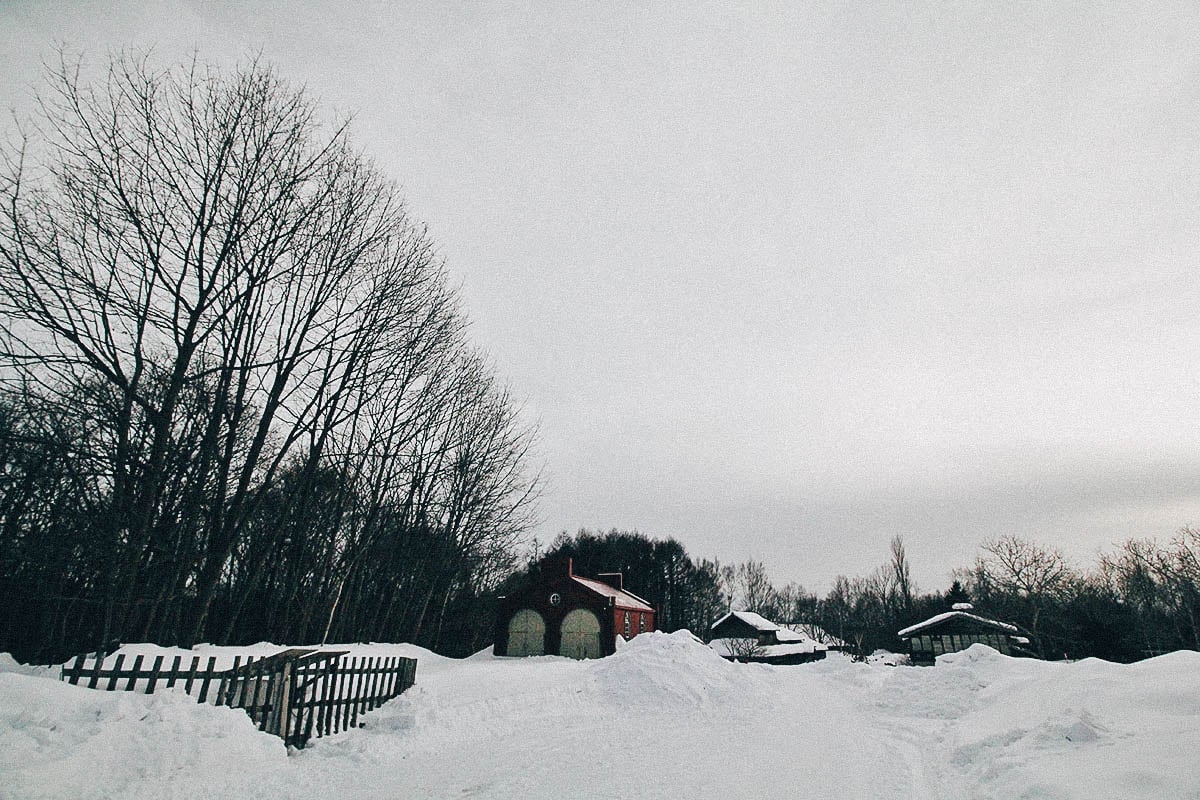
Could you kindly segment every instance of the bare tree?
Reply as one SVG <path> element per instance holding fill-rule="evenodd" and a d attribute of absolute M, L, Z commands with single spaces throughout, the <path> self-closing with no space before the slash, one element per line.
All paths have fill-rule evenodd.
<path fill-rule="evenodd" d="M 891 555 L 890 564 L 895 587 L 898 597 L 901 611 L 908 612 L 912 607 L 913 597 L 915 590 L 912 584 L 909 564 L 903 539 L 899 534 L 892 538 L 890 545 Z"/>
<path fill-rule="evenodd" d="M 737 596 L 738 586 L 738 567 L 733 564 L 722 565 L 714 561 L 714 567 L 718 576 L 718 580 L 725 606 L 727 611 L 733 611 Z"/>
<path fill-rule="evenodd" d="M 772 615 L 775 611 L 775 592 L 763 563 L 752 559 L 737 566 L 737 575 L 740 603 L 743 609 L 766 615 Z"/>
<path fill-rule="evenodd" d="M 721 640 L 724 652 L 722 654 L 731 657 L 736 660 L 741 659 L 747 660 L 760 657 L 765 653 L 757 638 L 745 637 L 729 638 Z"/>
<path fill-rule="evenodd" d="M 1165 544 L 1150 540 L 1132 540 L 1125 543 L 1116 554 L 1103 560 L 1101 566 L 1111 577 L 1121 595 L 1140 610 L 1143 620 L 1143 648 L 1149 652 L 1159 652 L 1177 646 L 1200 648 L 1200 530 L 1185 525 Z"/>
<path fill-rule="evenodd" d="M 1075 585 L 1077 576 L 1060 550 L 1010 535 L 985 542 L 982 547 L 988 556 L 977 561 L 976 574 L 984 590 L 1005 593 L 1022 601 L 1026 609 L 1026 624 L 1037 640 L 1035 644 L 1040 655 L 1044 655 L 1044 644 L 1041 640 L 1041 614 L 1048 605 L 1065 597 Z"/>
<path fill-rule="evenodd" d="M 105 560 L 87 588 L 90 603 L 102 595 L 103 619 L 95 638 L 154 637 L 184 641 L 231 637 L 260 586 L 283 587 L 271 601 L 250 607 L 306 634 L 329 628 L 348 588 L 369 593 L 367 561 L 390 535 L 436 539 L 420 569 L 441 569 L 395 591 L 443 601 L 508 556 L 528 522 L 535 484 L 523 474 L 532 438 L 509 397 L 463 341 L 463 323 L 431 244 L 407 215 L 394 185 L 350 146 L 344 125 L 324 125 L 311 99 L 256 63 L 226 75 L 198 63 L 159 70 L 145 58 L 116 57 L 98 86 L 83 82 L 80 65 L 61 60 L 31 134 L 3 155 L 0 176 L 0 380 L 10 396 L 34 397 L 58 410 L 79 405 L 94 514 L 78 521 Z M 367 604 L 348 603 L 357 625 Z M 298 508 L 318 523 L 305 531 Z"/>

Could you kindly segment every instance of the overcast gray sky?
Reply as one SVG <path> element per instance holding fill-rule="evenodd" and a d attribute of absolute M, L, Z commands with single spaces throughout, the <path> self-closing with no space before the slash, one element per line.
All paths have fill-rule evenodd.
<path fill-rule="evenodd" d="M 968 564 L 984 538 L 1010 532 L 1058 545 L 1084 564 L 1112 543 L 1133 536 L 1165 535 L 1200 518 L 1197 355 L 1200 351 L 1200 4 L 690 4 L 222 2 L 64 3 L 0 1 L 0 106 L 21 109 L 56 40 L 101 61 L 111 48 L 152 46 L 167 60 L 197 48 L 202 58 L 225 64 L 256 52 L 334 108 L 355 113 L 354 139 L 402 184 L 414 215 L 427 223 L 461 289 L 475 334 L 540 426 L 547 478 L 539 537 L 584 526 L 629 528 L 680 539 L 694 555 L 763 560 L 774 578 L 826 590 L 836 573 L 861 574 L 885 560 L 890 536 L 904 534 L 921 588 L 944 589 L 951 567 Z"/>

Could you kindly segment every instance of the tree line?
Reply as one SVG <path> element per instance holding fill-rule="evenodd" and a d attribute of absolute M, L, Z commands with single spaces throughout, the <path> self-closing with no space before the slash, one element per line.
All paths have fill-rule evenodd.
<path fill-rule="evenodd" d="M 534 435 L 488 361 L 466 338 L 464 318 L 432 242 L 408 214 L 393 183 L 353 146 L 345 123 L 329 124 L 310 97 L 258 63 L 225 74 L 200 62 L 157 69 L 147 57 L 121 56 L 90 84 L 66 57 L 53 71 L 34 120 L 11 136 L 0 161 L 0 597 L 0 649 L 43 661 L 119 640 L 174 644 L 387 639 L 413 641 L 462 653 L 479 644 L 491 623 L 447 626 L 513 569 L 539 483 L 529 464 Z"/>
<path fill-rule="evenodd" d="M 800 628 L 827 644 L 846 645 L 851 653 L 863 657 L 879 649 L 904 652 L 897 631 L 950 609 L 954 602 L 972 602 L 976 613 L 1019 625 L 1029 636 L 1031 649 L 1044 658 L 1097 657 L 1124 663 L 1178 649 L 1200 650 L 1200 531 L 1186 526 L 1167 542 L 1133 538 L 1100 557 L 1094 566 L 1084 569 L 1071 564 L 1060 549 L 1017 536 L 1003 536 L 982 543 L 974 564 L 954 570 L 946 589 L 921 593 L 911 579 L 911 562 L 903 538 L 893 537 L 886 561 L 868 575 L 852 577 L 838 575 L 823 598 L 795 583 L 775 586 L 761 560 L 731 563 L 691 558 L 677 540 L 658 541 L 636 532 L 583 530 L 573 536 L 563 533 L 511 580 L 518 582 L 533 579 L 545 561 L 571 555 L 581 575 L 621 570 L 630 589 L 660 605 L 659 628 L 668 632 L 686 628 L 702 636 L 729 609 L 754 611 L 775 622 Z"/>

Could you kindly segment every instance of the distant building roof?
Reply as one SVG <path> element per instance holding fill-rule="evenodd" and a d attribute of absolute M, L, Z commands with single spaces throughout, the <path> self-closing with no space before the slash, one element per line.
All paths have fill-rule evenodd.
<path fill-rule="evenodd" d="M 826 646 L 811 640 L 806 641 L 752 646 L 752 653 L 755 658 L 768 659 L 800 654 L 809 654 L 829 650 Z M 709 646 L 720 655 L 726 658 L 734 658 L 747 655 L 746 650 L 740 643 L 744 640 L 733 639 L 714 639 Z"/>
<path fill-rule="evenodd" d="M 983 617 L 976 614 L 961 610 L 952 610 L 934 616 L 924 621 L 900 630 L 897 635 L 901 638 L 906 638 L 921 631 L 935 627 L 949 620 L 960 619 L 995 628 L 1009 634 L 1019 634 L 1019 629 L 1014 625 Z"/>
<path fill-rule="evenodd" d="M 769 632 L 782 630 L 779 626 L 754 612 L 746 611 L 731 611 L 712 625 L 712 628 L 716 628 L 728 620 L 732 618 L 739 620 L 749 626 L 761 632 Z"/>
<path fill-rule="evenodd" d="M 816 641 L 812 638 L 802 633 L 783 627 L 779 627 L 776 632 L 776 640 L 781 643 L 796 642 L 811 642 Z"/>
<path fill-rule="evenodd" d="M 830 648 L 837 649 L 847 649 L 851 646 L 843 640 L 829 633 L 824 629 L 816 624 L 804 622 L 791 622 L 780 626 L 791 631 L 799 633 L 813 640 L 826 645 Z"/>
<path fill-rule="evenodd" d="M 647 601 L 625 590 L 616 588 L 603 582 L 570 574 L 572 580 L 601 595 L 613 598 L 616 606 L 635 610 L 650 611 L 654 610 Z"/>

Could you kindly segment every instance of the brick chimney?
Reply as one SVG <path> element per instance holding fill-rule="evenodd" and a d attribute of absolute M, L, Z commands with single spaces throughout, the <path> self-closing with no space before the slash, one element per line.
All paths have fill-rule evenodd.
<path fill-rule="evenodd" d="M 612 572 L 608 573 L 601 573 L 597 574 L 596 579 L 620 591 L 623 591 L 623 574 L 618 572 Z"/>
<path fill-rule="evenodd" d="M 542 564 L 543 574 L 547 576 L 565 576 L 569 577 L 573 575 L 573 559 L 570 557 L 553 557 L 545 560 Z"/>

